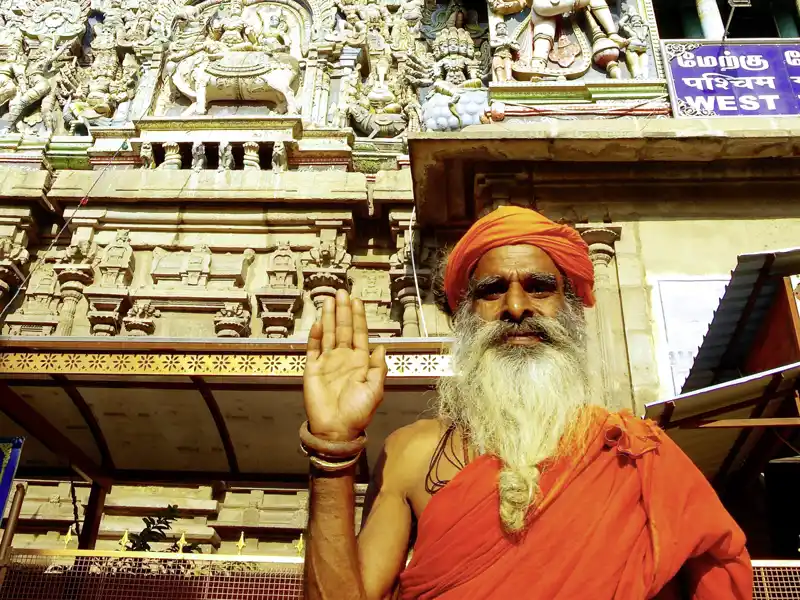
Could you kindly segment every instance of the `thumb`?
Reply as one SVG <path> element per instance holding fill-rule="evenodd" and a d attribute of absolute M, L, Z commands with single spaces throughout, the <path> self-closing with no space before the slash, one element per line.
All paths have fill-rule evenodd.
<path fill-rule="evenodd" d="M 382 391 L 385 378 L 388 371 L 388 367 L 386 361 L 386 350 L 384 346 L 378 346 L 372 352 L 369 359 L 369 368 L 367 374 L 367 381 L 374 391 Z"/>

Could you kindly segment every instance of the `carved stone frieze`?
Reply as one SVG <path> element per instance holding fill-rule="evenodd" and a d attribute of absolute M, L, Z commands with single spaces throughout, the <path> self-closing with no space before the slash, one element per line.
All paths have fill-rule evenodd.
<path fill-rule="evenodd" d="M 160 313 L 171 312 L 206 313 L 214 314 L 214 326 L 218 336 L 225 337 L 243 337 L 249 335 L 250 301 L 247 292 L 243 289 L 248 269 L 254 260 L 255 252 L 250 249 L 238 254 L 214 254 L 208 246 L 198 245 L 187 251 L 171 251 L 158 247 L 153 250 L 153 259 L 150 271 L 151 285 L 133 289 L 130 295 L 135 305 L 150 312 L 149 316 L 134 311 L 130 324 L 145 334 L 153 332 L 149 324 L 155 316 L 154 310 Z M 143 320 L 148 322 L 147 328 L 139 322 Z"/>

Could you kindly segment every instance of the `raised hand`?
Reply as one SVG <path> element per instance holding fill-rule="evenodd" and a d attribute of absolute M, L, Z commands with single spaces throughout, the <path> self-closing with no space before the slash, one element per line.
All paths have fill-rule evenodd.
<path fill-rule="evenodd" d="M 334 441 L 348 441 L 356 438 L 368 425 L 383 396 L 384 383 L 387 370 L 384 347 L 378 347 L 370 354 L 368 346 L 368 331 L 363 303 L 358 299 L 351 300 L 347 291 L 339 290 L 335 299 L 326 298 L 323 305 L 321 319 L 314 324 L 310 330 L 307 348 L 307 360 L 304 375 L 304 402 L 311 433 L 318 437 Z"/>

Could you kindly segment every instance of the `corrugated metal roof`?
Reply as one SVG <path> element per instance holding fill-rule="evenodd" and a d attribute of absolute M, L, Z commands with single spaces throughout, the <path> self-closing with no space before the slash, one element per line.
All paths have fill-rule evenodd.
<path fill-rule="evenodd" d="M 682 388 L 683 394 L 718 383 L 733 380 L 741 375 L 740 369 L 770 308 L 783 277 L 800 273 L 800 247 L 769 252 L 740 255 L 735 269 L 697 354 L 691 370 Z"/>
<path fill-rule="evenodd" d="M 749 418 L 755 405 L 770 397 L 761 417 L 774 416 L 782 402 L 792 395 L 799 384 L 800 376 L 800 362 L 745 377 L 646 405 L 644 416 L 662 424 L 673 439 L 707 477 L 712 478 L 717 474 L 738 438 L 741 428 L 713 429 L 681 428 L 693 420 L 703 419 L 711 415 L 716 419 Z M 735 470 L 748 454 L 759 437 L 763 434 L 763 430 L 750 429 L 748 439 L 738 450 L 730 469 Z"/>

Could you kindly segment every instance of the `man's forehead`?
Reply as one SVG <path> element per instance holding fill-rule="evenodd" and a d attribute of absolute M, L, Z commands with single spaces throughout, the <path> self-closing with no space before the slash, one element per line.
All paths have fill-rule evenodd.
<path fill-rule="evenodd" d="M 472 274 L 473 277 L 480 278 L 491 276 L 498 276 L 505 277 L 513 273 L 522 274 L 530 274 L 534 273 L 543 274 L 550 274 L 560 278 L 560 271 L 549 255 L 538 247 L 530 245 L 521 244 L 501 246 L 487 251 L 478 262 Z"/>

